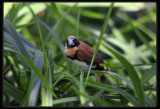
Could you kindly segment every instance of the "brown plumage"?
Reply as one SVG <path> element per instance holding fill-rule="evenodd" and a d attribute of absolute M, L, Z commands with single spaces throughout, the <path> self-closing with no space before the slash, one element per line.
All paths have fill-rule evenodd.
<path fill-rule="evenodd" d="M 76 65 L 85 69 L 88 69 L 92 59 L 93 53 L 94 55 L 94 50 L 88 45 L 83 42 L 78 40 L 77 38 L 73 36 L 69 36 L 67 42 L 66 47 L 65 45 L 65 50 L 64 52 L 67 57 L 73 61 L 73 63 L 77 64 Z M 92 67 L 94 67 L 91 69 L 98 70 L 106 70 L 106 67 L 102 67 L 102 66 L 104 63 L 102 59 L 97 55 L 95 59 Z"/>
<path fill-rule="evenodd" d="M 78 49 L 78 47 L 71 48 L 67 49 L 65 46 L 65 51 L 63 52 L 67 55 L 65 56 L 74 57 L 75 54 Z"/>
<path fill-rule="evenodd" d="M 87 61 L 87 62 L 91 63 L 92 57 L 94 53 L 94 50 L 89 46 L 81 41 L 80 40 L 80 45 L 78 47 L 78 58 L 83 61 Z M 94 61 L 96 63 L 101 64 L 99 63 L 104 63 L 102 59 L 97 55 Z"/>

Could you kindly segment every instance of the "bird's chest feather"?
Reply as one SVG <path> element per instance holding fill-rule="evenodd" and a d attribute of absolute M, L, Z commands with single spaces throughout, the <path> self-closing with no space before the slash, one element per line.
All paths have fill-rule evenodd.
<path fill-rule="evenodd" d="M 69 48 L 65 47 L 65 51 L 64 52 L 66 56 L 72 57 L 77 53 L 75 52 L 79 49 L 76 47 L 67 49 Z"/>

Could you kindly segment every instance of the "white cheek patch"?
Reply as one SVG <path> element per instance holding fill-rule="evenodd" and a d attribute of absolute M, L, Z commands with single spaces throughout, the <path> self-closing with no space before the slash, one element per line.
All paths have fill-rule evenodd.
<path fill-rule="evenodd" d="M 89 69 L 89 65 L 88 65 L 84 62 L 77 60 L 72 60 L 70 59 L 75 65 L 81 68 L 89 70 L 87 69 Z M 92 66 L 92 68 L 95 68 L 97 66 Z"/>

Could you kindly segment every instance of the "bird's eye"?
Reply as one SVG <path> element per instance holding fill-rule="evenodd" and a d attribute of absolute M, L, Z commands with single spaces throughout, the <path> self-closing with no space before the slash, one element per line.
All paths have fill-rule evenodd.
<path fill-rule="evenodd" d="M 79 40 L 78 39 L 74 39 L 73 41 L 76 47 L 77 46 L 79 45 Z"/>

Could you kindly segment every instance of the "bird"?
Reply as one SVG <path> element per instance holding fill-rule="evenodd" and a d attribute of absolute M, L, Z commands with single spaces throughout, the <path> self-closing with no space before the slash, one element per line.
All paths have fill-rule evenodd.
<path fill-rule="evenodd" d="M 72 35 L 71 34 L 68 38 L 66 43 L 65 46 L 64 52 L 68 59 L 70 60 L 77 66 L 84 70 L 88 70 L 91 63 L 92 57 L 94 53 L 93 47 L 92 49 L 90 46 L 83 42 L 79 40 L 79 39 Z M 96 55 L 95 59 L 91 68 L 91 70 L 100 70 L 100 71 L 108 69 L 104 66 L 103 67 L 104 62 L 102 58 L 100 56 Z"/>

